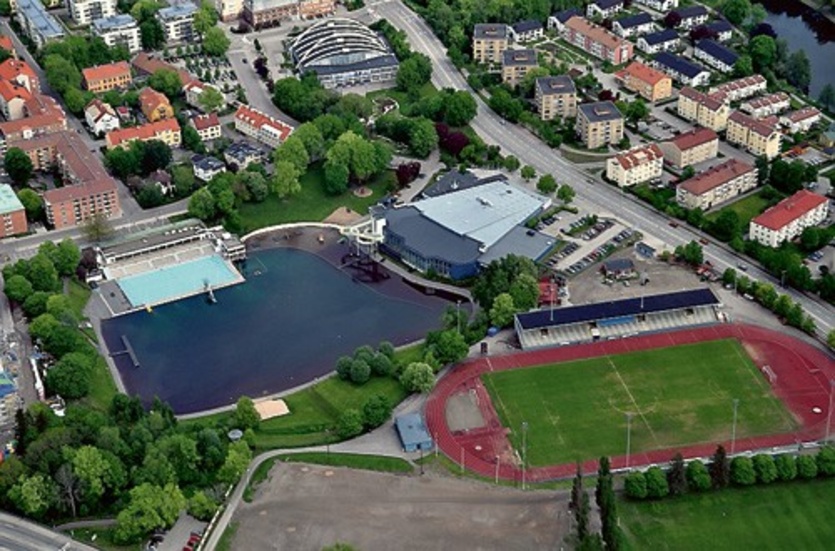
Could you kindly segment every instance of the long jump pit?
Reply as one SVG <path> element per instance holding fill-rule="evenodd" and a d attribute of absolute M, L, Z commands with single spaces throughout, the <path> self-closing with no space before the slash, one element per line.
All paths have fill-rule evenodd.
<path fill-rule="evenodd" d="M 521 481 L 523 476 L 531 482 L 568 478 L 576 474 L 577 462 L 530 466 L 522 470 L 522 455 L 531 452 L 530 442 L 522 449 L 517 435 L 514 446 L 511 429 L 503 425 L 496 408 L 506 412 L 505 404 L 496 404 L 484 384 L 485 377 L 503 371 L 619 356 L 633 352 L 661 350 L 713 341 L 733 341 L 733 347 L 753 363 L 747 378 L 737 383 L 746 389 L 749 384 L 760 390 L 791 419 L 791 428 L 774 433 L 740 434 L 731 441 L 731 398 L 727 398 L 728 416 L 727 427 L 695 442 L 680 442 L 672 446 L 650 445 L 626 455 L 626 431 L 617 432 L 615 449 L 624 451 L 610 454 L 613 469 L 617 469 L 667 463 L 677 452 L 687 458 L 708 458 L 720 444 L 739 453 L 754 450 L 797 451 L 806 443 L 818 440 L 825 436 L 831 392 L 830 380 L 835 379 L 835 362 L 831 354 L 804 341 L 773 330 L 747 324 L 719 324 L 676 331 L 585 344 L 473 359 L 459 364 L 436 385 L 426 404 L 426 421 L 439 449 L 457 464 L 483 477 Z M 579 464 L 586 473 L 596 470 L 598 455 L 580 458 Z M 628 421 L 641 428 L 643 413 L 639 411 Z M 608 377 L 621 377 L 616 368 Z M 635 400 L 625 384 L 626 394 Z M 689 369 L 686 364 L 674 368 Z"/>

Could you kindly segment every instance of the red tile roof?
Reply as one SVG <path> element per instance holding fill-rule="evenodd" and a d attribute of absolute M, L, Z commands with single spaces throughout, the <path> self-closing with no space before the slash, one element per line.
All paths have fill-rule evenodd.
<path fill-rule="evenodd" d="M 138 98 L 140 103 L 141 109 L 146 115 L 155 110 L 162 105 L 170 106 L 170 103 L 167 97 L 163 94 L 149 87 L 145 87 L 140 92 Z"/>
<path fill-rule="evenodd" d="M 735 159 L 731 159 L 700 173 L 680 184 L 681 188 L 695 195 L 701 195 L 711 190 L 727 183 L 742 175 L 754 170 L 753 166 Z"/>
<path fill-rule="evenodd" d="M 788 224 L 828 201 L 826 197 L 811 192 L 806 190 L 802 190 L 783 200 L 752 220 L 752 223 L 774 230 L 779 230 Z"/>
<path fill-rule="evenodd" d="M 134 68 L 139 72 L 149 76 L 161 69 L 168 69 L 177 72 L 180 77 L 181 83 L 184 86 L 190 82 L 197 79 L 192 76 L 189 72 L 183 69 L 178 69 L 171 65 L 144 52 L 140 52 L 131 62 Z"/>
<path fill-rule="evenodd" d="M 8 36 L 2 35 L 0 38 L 0 48 L 14 54 L 15 51 L 12 39 Z"/>
<path fill-rule="evenodd" d="M 754 86 L 765 84 L 767 79 L 761 75 L 758 74 L 728 82 L 710 89 L 720 93 L 730 92 Z"/>
<path fill-rule="evenodd" d="M 0 79 L 10 80 L 15 80 L 22 75 L 28 77 L 33 82 L 37 84 L 38 80 L 37 76 L 30 66 L 24 61 L 20 61 L 13 58 L 10 58 L 0 64 Z"/>
<path fill-rule="evenodd" d="M 712 111 L 717 111 L 723 107 L 725 96 L 721 94 L 717 94 L 713 96 L 708 95 L 690 87 L 683 87 L 680 92 L 680 96 L 690 99 L 696 102 Z"/>
<path fill-rule="evenodd" d="M 581 17 L 571 17 L 564 26 L 594 41 L 603 45 L 613 51 L 620 47 L 624 42 L 622 39 L 600 26 L 594 24 Z"/>
<path fill-rule="evenodd" d="M 811 106 L 808 106 L 792 112 L 787 115 L 788 120 L 794 123 L 800 122 L 810 118 L 816 117 L 820 115 L 820 111 L 816 108 Z"/>
<path fill-rule="evenodd" d="M 109 145 L 115 146 L 127 141 L 136 140 L 149 140 L 154 138 L 158 134 L 165 131 L 179 131 L 180 127 L 177 119 L 165 119 L 153 123 L 149 123 L 141 126 L 113 130 L 107 134 L 106 138 Z"/>
<path fill-rule="evenodd" d="M 628 170 L 654 161 L 663 158 L 663 153 L 657 144 L 652 143 L 644 146 L 638 147 L 616 156 L 615 158 L 624 170 Z"/>
<path fill-rule="evenodd" d="M 681 151 L 685 151 L 704 144 L 718 139 L 716 132 L 708 128 L 700 127 L 679 135 L 669 142 L 674 145 Z"/>
<path fill-rule="evenodd" d="M 670 80 L 669 76 L 662 72 L 652 68 L 638 61 L 634 61 L 623 70 L 618 73 L 618 76 L 628 76 L 646 83 L 652 86 L 665 79 Z"/>
<path fill-rule="evenodd" d="M 280 140 L 283 141 L 289 136 L 292 131 L 292 127 L 283 122 L 273 118 L 257 110 L 245 105 L 241 105 L 238 109 L 235 115 L 235 119 L 244 122 L 244 123 L 259 129 L 263 126 L 270 126 L 276 129 L 280 132 Z"/>
<path fill-rule="evenodd" d="M 209 114 L 199 115 L 191 119 L 191 121 L 196 130 L 200 131 L 208 129 L 220 125 L 219 119 L 216 113 L 213 112 Z"/>
<path fill-rule="evenodd" d="M 129 63 L 123 61 L 113 63 L 91 67 L 83 69 L 82 73 L 85 83 L 90 83 L 105 80 L 120 78 L 126 76 L 130 78 L 131 75 Z"/>
<path fill-rule="evenodd" d="M 15 98 L 20 98 L 25 100 L 31 97 L 30 93 L 24 86 L 20 85 L 15 81 L 0 80 L 0 95 L 7 103 Z"/>
<path fill-rule="evenodd" d="M 66 115 L 54 99 L 40 94 L 33 94 L 26 102 L 25 106 L 27 113 L 27 117 L 12 121 L 0 122 L 0 133 L 8 138 L 28 129 L 37 134 L 53 127 L 66 128 Z"/>

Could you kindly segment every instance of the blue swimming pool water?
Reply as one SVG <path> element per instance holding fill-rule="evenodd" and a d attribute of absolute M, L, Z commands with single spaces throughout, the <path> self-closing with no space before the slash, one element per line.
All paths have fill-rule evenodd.
<path fill-rule="evenodd" d="M 217 256 L 209 256 L 203 258 L 155 270 L 138 275 L 121 278 L 117 281 L 120 287 L 133 306 L 154 305 L 163 303 L 202 291 L 207 281 L 211 287 L 225 286 L 239 278 L 238 274 L 221 258 Z"/>

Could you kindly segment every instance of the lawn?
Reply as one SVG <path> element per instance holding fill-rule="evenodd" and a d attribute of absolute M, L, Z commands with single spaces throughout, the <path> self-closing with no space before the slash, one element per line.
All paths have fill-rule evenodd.
<path fill-rule="evenodd" d="M 382 456 L 344 453 L 310 452 L 304 452 L 295 454 L 281 455 L 280 460 L 286 462 L 308 463 L 321 465 L 346 467 L 356 469 L 395 473 L 409 473 L 413 472 L 413 466 L 402 458 Z"/>
<path fill-rule="evenodd" d="M 645 550 L 725 550 L 734 551 L 738 549 L 779 550 L 791 549 L 806 550 L 831 549 L 835 531 L 830 515 L 835 489 L 835 479 L 733 489 L 654 502 L 622 502 L 619 508 L 621 524 L 631 548 Z"/>
<path fill-rule="evenodd" d="M 631 452 L 673 448 L 698 443 L 711 443 L 730 437 L 733 399 L 739 399 L 737 435 L 741 437 L 785 432 L 794 428 L 794 421 L 738 342 L 728 339 L 507 371 L 484 374 L 483 379 L 503 424 L 511 429 L 510 439 L 521 450 L 521 427 L 524 420 L 528 423 L 527 442 L 528 462 L 533 466 L 559 464 L 625 453 L 627 412 L 632 413 Z"/>
<path fill-rule="evenodd" d="M 729 211 L 736 212 L 739 217 L 741 224 L 747 230 L 750 220 L 760 214 L 769 206 L 770 202 L 762 197 L 762 193 L 758 192 L 750 195 L 740 200 L 734 202 L 720 209 L 705 216 L 710 222 L 714 221 L 720 216 L 722 212 Z"/>
<path fill-rule="evenodd" d="M 400 108 L 401 109 L 411 106 L 415 101 L 406 93 L 393 88 L 387 89 L 372 91 L 365 96 L 372 100 L 379 97 L 387 97 L 397 101 Z M 427 83 L 422 86 L 419 89 L 418 101 L 423 98 L 436 94 L 437 90 L 431 83 Z"/>
<path fill-rule="evenodd" d="M 338 196 L 333 196 L 325 193 L 323 181 L 324 175 L 321 163 L 312 165 L 307 172 L 300 177 L 301 190 L 297 196 L 283 200 L 271 193 L 262 203 L 243 203 L 239 209 L 244 233 L 268 226 L 286 223 L 308 221 L 321 221 L 339 207 L 345 206 L 363 215 L 367 214 L 368 207 L 380 201 L 391 187 L 396 185 L 395 177 L 392 172 L 386 171 L 366 185 L 374 192 L 370 196 L 362 198 L 355 195 L 350 191 Z"/>

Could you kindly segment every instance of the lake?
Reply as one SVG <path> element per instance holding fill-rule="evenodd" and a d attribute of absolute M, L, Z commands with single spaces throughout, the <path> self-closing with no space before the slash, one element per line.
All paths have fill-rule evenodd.
<path fill-rule="evenodd" d="M 801 49 L 805 50 L 811 64 L 811 74 L 810 95 L 816 99 L 820 92 L 827 83 L 835 84 L 835 24 L 811 8 L 798 1 L 786 0 L 762 0 L 758 2 L 769 12 L 765 21 L 771 25 L 777 33 L 779 38 L 785 39 L 789 46 L 790 52 Z"/>
<path fill-rule="evenodd" d="M 257 397 L 292 388 L 331 372 L 338 357 L 350 353 L 359 346 L 387 340 L 397 345 L 415 341 L 440 324 L 439 318 L 450 301 L 418 291 L 394 276 L 379 283 L 363 283 L 315 254 L 292 248 L 276 248 L 250 252 L 245 271 L 248 282 L 216 292 L 217 304 L 210 304 L 203 295 L 156 308 L 102 321 L 102 332 L 111 353 L 124 350 L 122 335 L 130 342 L 141 367 L 135 368 L 126 353 L 113 356 L 129 394 L 137 394 L 148 404 L 155 395 L 168 402 L 177 413 L 190 413 L 233 403 L 242 395 Z"/>

